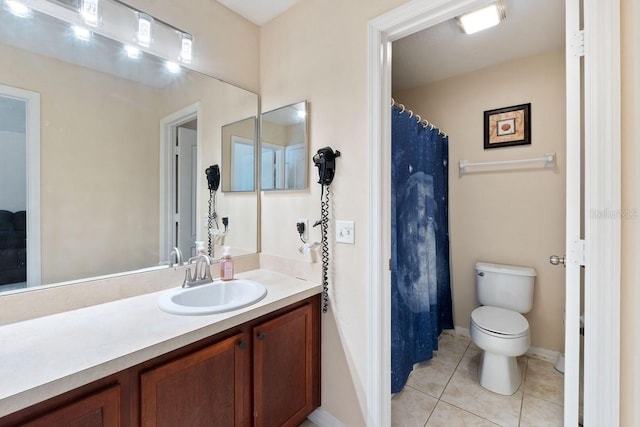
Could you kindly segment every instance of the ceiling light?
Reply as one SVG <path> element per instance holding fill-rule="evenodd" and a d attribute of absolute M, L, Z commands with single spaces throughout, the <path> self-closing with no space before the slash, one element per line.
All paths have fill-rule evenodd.
<path fill-rule="evenodd" d="M 179 72 L 180 70 L 180 65 L 174 62 L 168 61 L 165 64 L 168 71 L 175 74 Z"/>
<path fill-rule="evenodd" d="M 140 55 L 141 53 L 140 49 L 130 45 L 126 45 L 125 47 L 125 51 L 126 51 L 128 57 L 132 59 L 136 59 L 141 56 Z"/>
<path fill-rule="evenodd" d="M 456 18 L 458 24 L 462 31 L 467 34 L 472 34 L 497 25 L 504 19 L 506 18 L 506 12 L 502 2 L 498 2 L 460 16 Z"/>
<path fill-rule="evenodd" d="M 138 44 L 144 47 L 149 47 L 151 43 L 152 36 L 151 31 L 153 17 L 143 13 L 138 13 L 138 23 L 137 40 Z"/>
<path fill-rule="evenodd" d="M 76 37 L 77 38 L 83 41 L 89 41 L 91 38 L 91 32 L 87 29 L 83 27 L 77 26 L 73 26 L 72 28 L 74 33 Z"/>
<path fill-rule="evenodd" d="M 190 63 L 192 60 L 192 50 L 193 38 L 191 34 L 186 33 L 182 33 L 181 53 L 180 56 L 181 61 L 185 63 Z"/>
<path fill-rule="evenodd" d="M 9 9 L 10 13 L 16 16 L 23 18 L 29 16 L 30 12 L 30 8 L 23 4 L 17 1 L 11 0 L 4 0 Z"/>
<path fill-rule="evenodd" d="M 98 25 L 100 21 L 99 10 L 99 0 L 82 0 L 80 14 L 86 24 L 94 27 Z"/>

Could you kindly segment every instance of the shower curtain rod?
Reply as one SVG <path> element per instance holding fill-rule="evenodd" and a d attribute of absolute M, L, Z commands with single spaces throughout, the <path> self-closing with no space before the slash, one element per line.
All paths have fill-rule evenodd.
<path fill-rule="evenodd" d="M 415 117 L 418 123 L 421 124 L 424 128 L 428 127 L 432 129 L 436 128 L 443 137 L 447 137 L 447 134 L 443 131 L 437 126 L 425 119 L 424 119 L 419 115 L 415 113 Z M 401 113 L 407 111 L 410 118 L 414 116 L 413 110 L 406 109 L 404 105 L 396 102 L 392 97 L 391 99 L 391 106 L 397 108 Z"/>

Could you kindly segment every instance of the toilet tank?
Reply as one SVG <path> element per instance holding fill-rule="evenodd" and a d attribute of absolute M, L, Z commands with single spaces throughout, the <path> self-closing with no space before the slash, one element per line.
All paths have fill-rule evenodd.
<path fill-rule="evenodd" d="M 476 295 L 481 305 L 491 306 L 503 308 L 515 311 L 521 313 L 527 313 L 531 310 L 533 302 L 533 295 L 536 272 L 534 268 L 481 262 L 477 262 L 475 267 L 476 273 Z"/>

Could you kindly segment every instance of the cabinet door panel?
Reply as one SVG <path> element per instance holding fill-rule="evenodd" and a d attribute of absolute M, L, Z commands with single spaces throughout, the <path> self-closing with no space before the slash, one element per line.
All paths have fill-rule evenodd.
<path fill-rule="evenodd" d="M 30 422 L 23 424 L 23 427 L 115 427 L 121 426 L 120 397 L 120 386 L 116 385 L 108 389 L 81 399 L 73 403 L 51 412 Z"/>
<path fill-rule="evenodd" d="M 250 361 L 247 334 L 239 334 L 191 354 L 141 374 L 141 425 L 163 427 L 187 426 L 191 427 L 230 426 L 243 426 L 249 424 L 250 414 L 246 405 L 250 404 L 248 368 Z"/>
<path fill-rule="evenodd" d="M 313 328 L 311 304 L 308 304 L 293 311 L 254 328 L 254 414 L 256 426 L 296 426 L 314 409 Z"/>

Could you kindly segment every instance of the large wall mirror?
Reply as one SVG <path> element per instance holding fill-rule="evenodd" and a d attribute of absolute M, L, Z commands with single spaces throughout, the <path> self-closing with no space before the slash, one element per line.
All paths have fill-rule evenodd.
<path fill-rule="evenodd" d="M 261 190 L 299 190 L 307 188 L 307 153 L 308 149 L 307 136 L 307 101 L 302 101 L 261 114 L 260 143 L 260 176 Z"/>
<path fill-rule="evenodd" d="M 164 60 L 144 52 L 132 52 L 120 43 L 97 34 L 81 40 L 66 22 L 33 10 L 23 17 L 10 13 L 4 0 L 0 5 L 0 53 L 4 65 L 0 69 L 0 151 L 3 161 L 16 165 L 10 173 L 1 164 L 0 229 L 0 274 L 3 267 L 22 268 L 21 263 L 40 272 L 16 281 L 19 271 L 0 285 L 0 290 L 57 283 L 160 266 L 168 262 L 171 247 L 181 246 L 185 259 L 193 253 L 195 240 L 208 241 L 208 190 L 205 169 L 212 165 L 221 165 L 221 174 L 225 174 L 222 156 L 222 127 L 251 117 L 255 123 L 258 112 L 258 95 L 183 67 L 169 68 Z M 257 191 L 246 191 L 238 194 L 217 194 L 216 214 L 229 220 L 224 242 L 236 256 L 257 252 L 258 202 Z M 22 259 L 18 240 L 24 241 L 24 211 L 26 215 L 27 243 L 36 224 L 29 224 L 29 213 L 40 207 L 40 260 L 29 252 L 33 245 L 28 244 Z M 39 141 L 29 136 L 31 104 L 22 102 L 13 89 L 39 95 Z M 29 171 L 28 154 L 30 143 L 40 147 L 40 169 Z M 33 201 L 25 186 L 38 172 L 40 197 Z M 23 194 L 8 194 L 19 186 Z M 11 227 L 14 237 L 7 237 Z"/>

